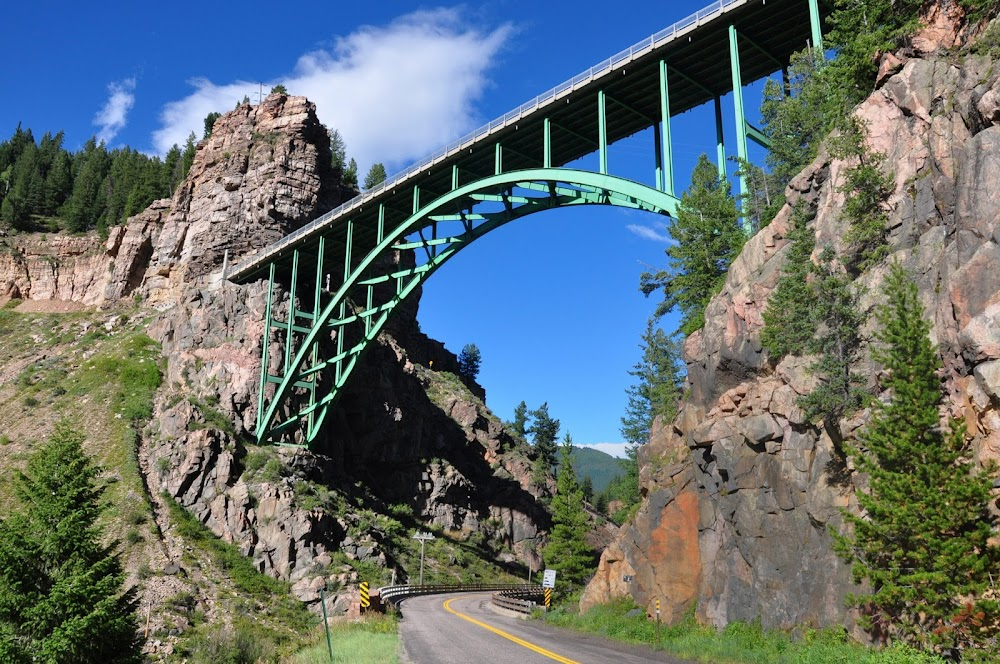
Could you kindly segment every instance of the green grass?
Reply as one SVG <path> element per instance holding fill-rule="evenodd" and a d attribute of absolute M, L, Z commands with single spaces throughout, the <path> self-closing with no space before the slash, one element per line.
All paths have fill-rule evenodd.
<path fill-rule="evenodd" d="M 250 559 L 243 556 L 237 547 L 221 540 L 169 496 L 164 497 L 178 535 L 207 554 L 215 565 L 226 572 L 242 600 L 258 604 L 273 619 L 294 633 L 301 634 L 307 631 L 315 624 L 316 618 L 297 600 L 290 593 L 290 584 L 259 572 Z"/>
<path fill-rule="evenodd" d="M 391 616 L 374 616 L 359 622 L 330 624 L 331 642 L 333 653 L 333 662 L 359 664 L 398 664 L 400 646 L 397 631 L 397 620 Z M 329 651 L 325 636 L 320 629 L 315 645 L 297 653 L 292 659 L 292 664 L 326 664 L 330 662 Z"/>
<path fill-rule="evenodd" d="M 901 646 L 880 650 L 868 648 L 850 641 L 846 633 L 838 629 L 823 630 L 801 629 L 796 638 L 783 631 L 762 629 L 760 624 L 732 623 L 720 632 L 710 627 L 700 625 L 691 617 L 676 625 L 660 627 L 658 641 L 656 624 L 641 615 L 628 618 L 627 613 L 636 607 L 630 598 L 595 607 L 583 615 L 559 608 L 550 612 L 545 620 L 553 625 L 593 633 L 624 642 L 646 645 L 692 661 L 730 664 L 943 664 L 944 660 Z"/>

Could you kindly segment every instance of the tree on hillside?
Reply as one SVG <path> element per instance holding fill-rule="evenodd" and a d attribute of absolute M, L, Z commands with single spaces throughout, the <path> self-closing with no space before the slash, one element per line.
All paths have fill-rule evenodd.
<path fill-rule="evenodd" d="M 815 278 L 811 285 L 815 297 L 813 315 L 819 331 L 807 344 L 807 350 L 818 358 L 809 366 L 809 371 L 819 379 L 819 384 L 808 394 L 798 400 L 808 420 L 821 419 L 829 433 L 839 437 L 839 420 L 862 407 L 867 395 L 863 388 L 863 380 L 854 369 L 860 356 L 863 342 L 862 331 L 867 316 L 859 307 L 859 296 L 846 272 L 838 263 L 832 249 L 828 246 L 821 255 L 819 265 L 814 268 Z"/>
<path fill-rule="evenodd" d="M 710 299 L 721 287 L 730 264 L 739 253 L 746 239 L 728 183 L 725 179 L 720 179 L 717 168 L 702 153 L 692 175 L 690 188 L 682 194 L 676 218 L 671 220 L 668 231 L 675 243 L 666 249 L 669 269 L 641 275 L 640 289 L 647 296 L 662 289 L 664 296 L 654 315 L 658 318 L 677 308 L 681 313 L 680 331 L 687 336 L 704 325 L 704 309 Z"/>
<path fill-rule="evenodd" d="M 188 174 L 193 164 L 197 149 L 195 134 L 191 131 L 187 139 L 181 155 L 181 170 L 179 180 L 183 180 Z"/>
<path fill-rule="evenodd" d="M 506 427 L 522 441 L 526 441 L 528 431 L 527 426 L 529 415 L 526 402 L 522 400 L 515 408 L 512 420 L 505 423 Z"/>
<path fill-rule="evenodd" d="M 941 427 L 942 387 L 938 373 L 942 364 L 929 336 L 930 328 L 914 284 L 898 264 L 894 264 L 885 283 L 883 305 L 877 313 L 879 345 L 872 356 L 884 366 L 889 399 L 874 402 L 872 416 L 851 452 L 859 471 L 869 477 L 869 490 L 856 493 L 863 515 L 843 514 L 852 531 L 836 536 L 836 551 L 851 564 L 855 581 L 866 580 L 871 592 L 852 597 L 876 637 L 905 641 L 925 648 L 969 650 L 995 641 L 1000 629 L 1000 606 L 995 599 L 983 599 L 984 592 L 992 590 L 1000 552 L 991 542 L 991 517 L 988 510 L 995 468 L 975 469 L 963 422 L 953 419 Z"/>
<path fill-rule="evenodd" d="M 384 165 L 380 161 L 371 166 L 364 180 L 363 187 L 364 190 L 368 190 L 387 180 L 387 174 Z"/>
<path fill-rule="evenodd" d="M 626 442 L 635 445 L 645 444 L 648 440 L 653 420 L 659 415 L 671 421 L 676 414 L 681 395 L 683 379 L 680 366 L 680 343 L 674 338 L 668 337 L 650 318 L 641 339 L 642 358 L 628 373 L 636 379 L 635 383 L 626 389 L 628 400 L 625 414 L 621 419 L 620 431 Z"/>
<path fill-rule="evenodd" d="M 347 167 L 343 171 L 342 181 L 343 185 L 357 189 L 358 185 L 358 166 L 356 161 L 353 157 L 349 159 Z"/>
<path fill-rule="evenodd" d="M 269 93 L 270 94 L 277 94 L 288 95 L 287 87 L 282 84 L 278 84 L 273 86 Z"/>
<path fill-rule="evenodd" d="M 335 129 L 330 134 L 331 164 L 332 168 L 337 176 L 342 178 L 344 172 L 347 167 L 346 144 L 339 131 Z"/>
<path fill-rule="evenodd" d="M 458 358 L 459 368 L 460 375 L 470 381 L 475 380 L 480 370 L 481 360 L 481 354 L 478 348 L 473 342 L 464 346 Z"/>
<path fill-rule="evenodd" d="M 549 413 L 547 401 L 538 408 L 529 413 L 532 422 L 526 431 L 532 435 L 533 446 L 537 449 L 543 470 L 547 472 L 551 470 L 555 464 L 558 447 L 558 435 L 560 427 L 560 421 L 551 417 Z"/>
<path fill-rule="evenodd" d="M 761 333 L 761 343 L 768 352 L 770 361 L 776 365 L 786 355 L 800 356 L 806 354 L 817 328 L 816 311 L 816 296 L 808 280 L 814 269 L 811 257 L 815 247 L 815 233 L 808 225 L 811 218 L 804 203 L 800 202 L 793 210 L 790 229 L 787 235 L 788 243 L 781 274 L 763 312 L 764 327 Z"/>
<path fill-rule="evenodd" d="M 211 112 L 204 118 L 203 140 L 212 136 L 215 122 L 220 118 L 222 114 L 217 112 Z"/>
<path fill-rule="evenodd" d="M 0 521 L 0 662 L 75 662 L 83 664 L 142 662 L 142 654 L 137 632 L 134 590 L 123 590 L 125 576 L 113 545 L 102 545 L 98 521 L 102 511 L 98 478 L 100 471 L 81 450 L 82 436 L 63 421 L 58 426 L 46 445 L 29 458 L 26 471 L 15 475 L 14 488 L 21 509 Z"/>
<path fill-rule="evenodd" d="M 553 523 L 548 542 L 541 552 L 547 568 L 557 570 L 560 583 L 570 586 L 564 592 L 571 592 L 585 583 L 593 573 L 595 561 L 593 552 L 585 541 L 589 527 L 589 522 L 584 506 L 584 498 L 572 462 L 572 437 L 567 433 L 560 448 L 560 463 L 556 491 L 551 504 L 552 519 Z"/>

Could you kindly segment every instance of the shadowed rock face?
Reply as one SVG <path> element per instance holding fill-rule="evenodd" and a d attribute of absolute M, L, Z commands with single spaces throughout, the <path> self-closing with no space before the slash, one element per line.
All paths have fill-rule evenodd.
<path fill-rule="evenodd" d="M 217 278 L 226 253 L 234 263 L 313 219 L 356 192 L 341 189 L 330 169 L 329 137 L 306 98 L 274 94 L 257 106 L 243 105 L 217 120 L 210 138 L 199 143 L 192 168 L 171 199 L 158 201 L 120 227 L 112 228 L 106 243 L 90 237 L 17 237 L 14 251 L 0 253 L 0 289 L 10 297 L 56 299 L 109 306 L 134 297 L 155 308 L 147 333 L 161 344 L 166 361 L 164 387 L 156 397 L 154 418 L 140 442 L 139 456 L 154 501 L 165 491 L 222 538 L 237 545 L 263 572 L 292 581 L 298 597 L 311 603 L 319 600 L 320 577 L 332 577 L 343 588 L 352 578 L 331 567 L 332 553 L 393 567 L 387 534 L 375 531 L 358 537 L 360 515 L 303 507 L 302 487 L 328 486 L 364 496 L 368 506 L 409 505 L 417 519 L 408 528 L 431 522 L 457 534 L 477 534 L 509 563 L 519 560 L 536 568 L 549 516 L 535 499 L 552 488 L 532 481 L 530 453 L 516 443 L 482 402 L 484 391 L 475 382 L 459 382 L 457 357 L 418 331 L 416 296 L 407 300 L 356 370 L 348 391 L 331 413 L 316 450 L 271 450 L 281 474 L 248 472 L 247 459 L 256 452 L 248 443 L 255 428 L 267 285 L 263 281 L 238 287 Z M 347 609 L 346 593 L 330 599 L 331 611 Z M 405 253 L 394 260 L 413 261 Z M 219 414 L 230 424 L 219 427 Z"/>
<path fill-rule="evenodd" d="M 781 272 L 793 204 L 803 200 L 815 213 L 815 245 L 839 248 L 846 229 L 841 217 L 844 162 L 823 153 L 789 185 L 786 207 L 750 241 L 731 268 L 723 290 L 707 307 L 705 328 L 688 337 L 684 349 L 691 395 L 674 423 L 661 423 L 640 453 L 643 506 L 602 557 L 600 570 L 583 597 L 583 606 L 630 594 L 651 613 L 657 596 L 663 601 L 664 617 L 676 617 L 695 604 L 700 618 L 720 627 L 733 620 L 761 619 L 765 626 L 854 624 L 854 618 L 841 601 L 853 588 L 847 567 L 832 552 L 828 528 L 840 528 L 842 509 L 857 510 L 854 494 L 862 479 L 850 472 L 830 435 L 806 422 L 795 400 L 812 388 L 801 358 L 787 358 L 773 367 L 759 343 L 763 310 Z M 938 11 L 910 55 L 886 56 L 879 88 L 854 112 L 868 124 L 870 148 L 885 153 L 894 176 L 889 240 L 893 259 L 904 264 L 916 281 L 942 355 L 949 415 L 964 419 L 980 460 L 1000 458 L 1000 213 L 1000 68 L 986 56 L 935 56 L 936 46 L 956 43 L 955 24 Z M 864 308 L 876 305 L 888 262 L 858 277 Z M 841 423 L 837 438 L 848 436 L 868 418 L 865 411 Z M 877 367 L 868 361 L 862 368 L 872 387 L 877 385 Z M 626 575 L 635 575 L 631 585 L 620 581 Z"/>

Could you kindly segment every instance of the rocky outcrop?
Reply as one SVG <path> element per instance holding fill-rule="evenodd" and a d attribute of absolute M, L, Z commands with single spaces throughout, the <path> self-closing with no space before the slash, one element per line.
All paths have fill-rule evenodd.
<path fill-rule="evenodd" d="M 816 213 L 813 225 L 817 247 L 841 245 L 846 223 L 841 217 L 843 171 L 849 164 L 823 153 L 789 185 L 787 206 L 749 242 L 732 266 L 722 292 L 707 306 L 705 328 L 691 335 L 683 348 L 691 394 L 675 423 L 661 427 L 640 453 L 644 502 L 637 516 L 604 553 L 598 575 L 585 592 L 584 605 L 629 593 L 650 612 L 655 598 L 663 600 L 666 615 L 676 617 L 694 605 L 701 620 L 720 626 L 734 620 L 760 619 L 766 626 L 853 624 L 842 598 L 853 589 L 846 565 L 833 554 L 829 529 L 839 529 L 841 509 L 856 510 L 856 478 L 839 450 L 840 440 L 866 421 L 862 412 L 829 433 L 805 421 L 795 399 L 812 388 L 803 359 L 787 358 L 773 367 L 759 341 L 764 307 L 782 269 L 792 206 L 801 201 Z M 889 225 L 890 259 L 903 263 L 917 283 L 941 353 L 950 415 L 964 419 L 980 459 L 996 458 L 1000 448 L 1000 400 L 997 395 L 1000 353 L 1000 190 L 1000 71 L 989 57 L 934 55 L 935 44 L 954 45 L 955 31 L 942 30 L 947 17 L 940 16 L 910 51 L 885 58 L 879 89 L 855 111 L 868 124 L 870 148 L 885 154 L 895 176 Z M 858 277 L 864 308 L 877 305 L 885 264 Z M 878 368 L 869 362 L 862 368 L 871 387 L 878 388 Z M 666 531 L 678 534 L 658 544 Z"/>

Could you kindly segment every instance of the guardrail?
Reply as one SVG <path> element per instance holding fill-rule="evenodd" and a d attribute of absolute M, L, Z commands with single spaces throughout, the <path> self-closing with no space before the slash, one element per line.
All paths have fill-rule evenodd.
<path fill-rule="evenodd" d="M 498 591 L 508 594 L 509 598 L 541 595 L 542 591 L 540 586 L 524 584 L 448 584 L 446 585 L 400 585 L 381 587 L 378 592 L 381 602 L 391 604 L 395 609 L 399 602 L 410 597 L 432 594 L 440 594 L 454 592 Z"/>
<path fill-rule="evenodd" d="M 533 608 L 537 606 L 537 602 L 529 598 L 541 598 L 544 592 L 540 586 L 532 586 L 514 590 L 506 590 L 495 592 L 492 596 L 491 600 L 493 604 L 501 608 L 513 611 L 527 615 L 530 615 Z"/>
<path fill-rule="evenodd" d="M 717 0 L 708 6 L 684 18 L 627 48 L 568 80 L 538 95 L 533 99 L 439 149 L 429 156 L 390 177 L 311 222 L 266 247 L 259 253 L 246 259 L 223 275 L 238 274 L 253 264 L 277 253 L 283 248 L 303 236 L 311 233 L 328 221 L 370 200 L 384 190 L 393 188 L 407 180 L 412 176 L 447 158 L 457 154 L 484 137 L 518 121 L 526 115 L 589 83 L 598 77 L 633 60 L 651 50 L 696 28 L 736 5 L 744 5 L 749 0 Z"/>

